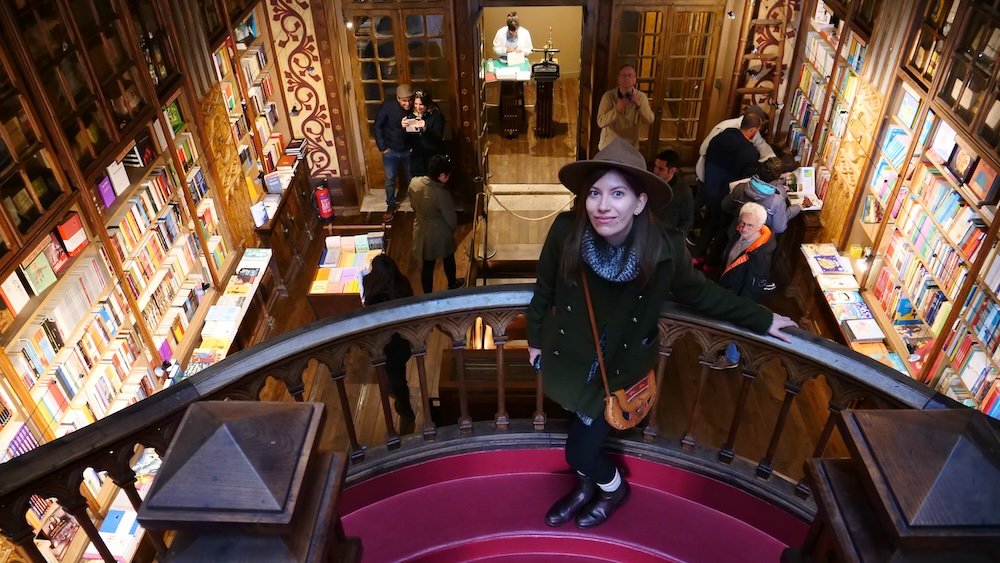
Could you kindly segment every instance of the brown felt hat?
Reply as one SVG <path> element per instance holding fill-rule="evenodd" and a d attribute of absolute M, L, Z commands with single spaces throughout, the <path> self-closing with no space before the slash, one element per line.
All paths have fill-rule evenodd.
<path fill-rule="evenodd" d="M 647 208 L 658 208 L 668 203 L 672 197 L 672 190 L 668 184 L 660 178 L 647 170 L 645 160 L 635 147 L 621 138 L 617 138 L 596 154 L 593 159 L 574 162 L 563 166 L 558 173 L 560 182 L 578 196 L 591 187 L 588 183 L 597 171 L 617 170 L 622 171 L 630 181 L 630 187 L 638 193 L 646 193 L 649 201 Z"/>
<path fill-rule="evenodd" d="M 413 90 L 411 85 L 407 83 L 402 83 L 396 86 L 396 96 L 400 98 L 409 98 L 413 96 Z"/>

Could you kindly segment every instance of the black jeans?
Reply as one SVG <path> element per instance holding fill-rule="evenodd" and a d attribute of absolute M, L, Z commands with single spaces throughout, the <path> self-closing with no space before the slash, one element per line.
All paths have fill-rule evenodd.
<path fill-rule="evenodd" d="M 616 467 L 609 456 L 603 450 L 603 443 L 612 429 L 601 414 L 588 426 L 574 413 L 568 435 L 565 450 L 566 461 L 573 469 L 599 484 L 606 484 L 611 482 L 615 475 Z"/>
<path fill-rule="evenodd" d="M 421 275 L 421 282 L 424 295 L 433 292 L 433 280 L 436 260 L 423 260 Z M 456 281 L 456 261 L 453 254 L 442 259 L 444 272 L 448 281 L 449 286 L 454 285 Z"/>

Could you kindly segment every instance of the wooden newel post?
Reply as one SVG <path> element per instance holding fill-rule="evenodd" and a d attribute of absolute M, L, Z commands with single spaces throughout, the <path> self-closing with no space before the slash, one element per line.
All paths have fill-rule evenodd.
<path fill-rule="evenodd" d="M 346 472 L 345 455 L 317 451 L 324 406 L 319 403 L 202 402 L 190 406 L 177 430 L 138 515 L 141 525 L 153 530 L 176 530 L 167 553 L 159 561 L 263 561 L 276 562 L 351 561 L 360 560 L 360 541 L 345 538 L 335 509 Z"/>
<path fill-rule="evenodd" d="M 813 459 L 806 461 L 809 483 L 819 510 L 802 549 L 786 548 L 782 562 L 813 561 L 944 561 L 983 562 L 1000 560 L 1000 446 L 1000 422 L 972 409 L 944 409 L 940 410 L 871 410 L 843 411 L 841 427 L 852 456 L 848 459 Z"/>

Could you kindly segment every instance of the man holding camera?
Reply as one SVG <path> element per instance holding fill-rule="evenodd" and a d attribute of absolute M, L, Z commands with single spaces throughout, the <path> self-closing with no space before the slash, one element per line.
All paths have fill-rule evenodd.
<path fill-rule="evenodd" d="M 654 121 L 654 115 L 646 94 L 635 88 L 638 73 L 632 64 L 625 64 L 620 68 L 617 87 L 605 93 L 601 100 L 597 114 L 597 125 L 602 129 L 599 144 L 599 151 L 616 138 L 623 138 L 638 149 L 640 119 L 649 125 Z"/>

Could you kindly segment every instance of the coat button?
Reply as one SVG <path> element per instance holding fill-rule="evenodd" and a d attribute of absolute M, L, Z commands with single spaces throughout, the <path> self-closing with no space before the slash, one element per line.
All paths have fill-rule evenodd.
<path fill-rule="evenodd" d="M 623 346 L 623 347 L 626 351 L 628 349 L 628 345 L 626 342 Z"/>
<path fill-rule="evenodd" d="M 644 296 L 640 294 L 638 297 L 639 300 L 643 300 L 644 298 Z"/>
<path fill-rule="evenodd" d="M 564 335 L 566 334 L 564 329 L 559 329 L 559 333 L 560 335 Z"/>
<path fill-rule="evenodd" d="M 616 369 L 615 373 L 617 374 L 615 375 L 620 375 L 620 370 Z"/>
<path fill-rule="evenodd" d="M 553 352 L 554 357 L 555 356 L 559 356 L 560 354 L 561 353 L 557 350 Z"/>
<path fill-rule="evenodd" d="M 567 311 L 571 312 L 572 310 L 571 306 L 567 305 L 566 308 Z"/>
<path fill-rule="evenodd" d="M 632 320 L 633 323 L 637 323 L 638 321 L 639 320 L 635 317 L 633 317 Z"/>

